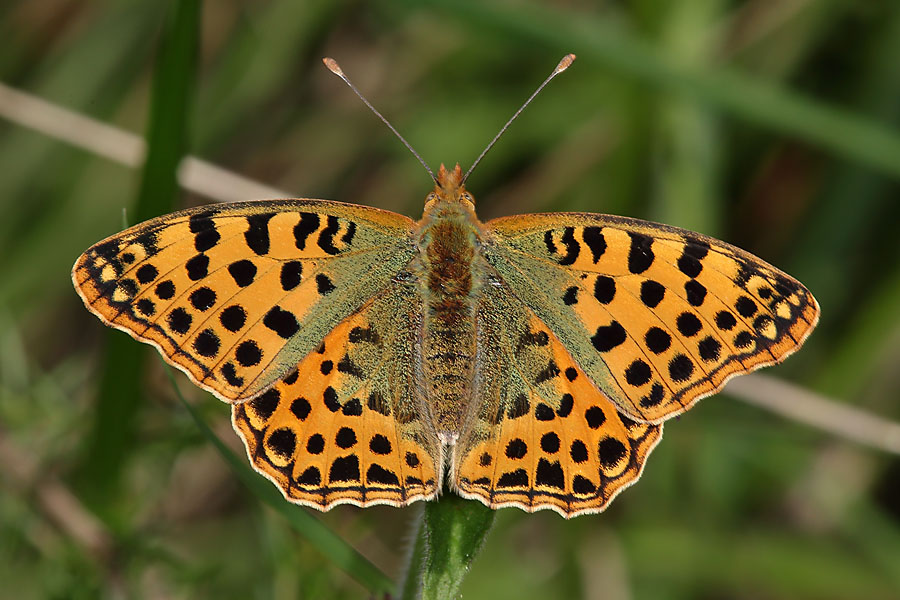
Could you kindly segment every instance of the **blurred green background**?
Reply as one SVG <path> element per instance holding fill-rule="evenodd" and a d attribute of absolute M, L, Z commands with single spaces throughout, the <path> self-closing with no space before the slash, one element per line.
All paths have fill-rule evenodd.
<path fill-rule="evenodd" d="M 822 321 L 802 352 L 768 373 L 896 422 L 900 410 L 900 2 L 817 0 L 476 2 L 215 1 L 204 4 L 198 31 L 173 25 L 177 7 L 188 23 L 191 2 L 123 0 L 5 0 L 0 6 L 0 83 L 154 140 L 147 174 L 0 118 L 0 598 L 354 598 L 368 595 L 361 572 L 347 572 L 240 481 L 182 404 L 154 352 L 103 326 L 83 308 L 69 282 L 69 269 L 80 251 L 138 218 L 214 199 L 176 190 L 168 174 L 181 150 L 291 194 L 378 206 L 418 217 L 431 182 L 420 166 L 343 84 L 319 60 L 331 55 L 432 166 L 469 163 L 566 51 L 580 58 L 525 111 L 468 182 L 483 218 L 534 211 L 581 210 L 644 217 L 698 230 L 744 247 L 801 279 L 821 301 Z M 622 494 L 606 513 L 565 521 L 555 514 L 503 510 L 461 589 L 467 598 L 707 598 L 900 598 L 900 461 L 894 456 L 785 419 L 722 394 L 669 424 L 638 485 Z M 324 523 L 393 580 L 401 576 L 421 507 L 356 509 L 342 505 L 326 514 L 290 507 Z M 242 458 L 227 408 L 177 375 L 178 386 L 213 431 Z M 130 149 L 113 139 L 111 155 L 126 160 Z M 15 104 L 0 93 L 0 116 L 7 117 Z M 84 131 L 75 141 L 99 141 Z M 49 130 L 61 122 L 50 113 Z"/>

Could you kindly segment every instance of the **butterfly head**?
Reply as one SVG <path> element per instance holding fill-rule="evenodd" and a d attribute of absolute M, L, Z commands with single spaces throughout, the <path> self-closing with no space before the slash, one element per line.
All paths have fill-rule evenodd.
<path fill-rule="evenodd" d="M 474 197 L 466 191 L 463 181 L 463 174 L 461 168 L 458 163 L 452 170 L 447 170 L 442 163 L 435 181 L 435 189 L 426 197 L 426 208 L 434 203 L 439 202 L 455 204 L 464 204 L 470 209 L 474 208 Z"/>

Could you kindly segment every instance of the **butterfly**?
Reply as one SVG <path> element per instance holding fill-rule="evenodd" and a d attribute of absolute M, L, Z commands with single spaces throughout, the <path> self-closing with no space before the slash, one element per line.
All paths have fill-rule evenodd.
<path fill-rule="evenodd" d="M 618 493 L 638 479 L 648 456 L 662 436 L 662 423 L 722 388 L 728 378 L 779 362 L 799 348 L 817 323 L 819 308 L 811 293 L 796 280 L 745 251 L 702 234 L 631 218 L 577 212 L 517 215 L 480 222 L 459 165 L 448 171 L 442 164 L 419 221 L 377 208 L 316 199 L 271 200 L 192 208 L 144 222 L 95 244 L 79 257 L 72 271 L 73 284 L 89 310 L 106 323 L 152 345 L 196 384 L 232 406 L 232 422 L 255 469 L 272 481 L 290 502 L 324 510 L 340 504 L 401 506 L 438 497 L 444 487 L 494 508 L 551 509 L 566 517 L 602 511 Z"/>

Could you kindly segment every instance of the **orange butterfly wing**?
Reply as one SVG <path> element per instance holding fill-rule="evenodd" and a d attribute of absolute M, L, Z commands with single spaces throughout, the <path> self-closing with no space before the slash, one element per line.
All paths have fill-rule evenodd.
<path fill-rule="evenodd" d="M 638 423 L 621 413 L 613 402 L 596 388 L 568 353 L 560 339 L 497 278 L 491 278 L 483 290 L 478 323 L 480 353 L 474 398 L 477 411 L 469 418 L 458 442 L 451 475 L 456 489 L 464 497 L 477 499 L 493 508 L 513 505 L 528 511 L 550 508 L 567 517 L 602 511 L 617 494 L 639 478 L 645 461 L 662 435 L 662 426 Z"/>
<path fill-rule="evenodd" d="M 382 289 L 415 253 L 409 240 L 414 223 L 406 217 L 378 209 L 319 200 L 282 200 L 238 203 L 190 209 L 147 221 L 95 244 L 77 260 L 72 273 L 74 284 L 88 309 L 108 324 L 158 348 L 166 361 L 187 373 L 193 382 L 228 402 L 248 400 L 269 388 L 319 344 L 328 331 Z"/>
<path fill-rule="evenodd" d="M 252 465 L 277 485 L 289 501 L 325 510 L 343 502 L 365 507 L 374 504 L 405 505 L 416 500 L 433 498 L 438 492 L 442 478 L 441 448 L 428 419 L 430 415 L 411 364 L 416 349 L 417 325 L 421 319 L 421 303 L 413 286 L 397 282 L 333 329 L 318 348 L 301 360 L 289 376 L 255 399 L 232 407 L 234 427 L 244 440 Z"/>
<path fill-rule="evenodd" d="M 559 213 L 507 217 L 486 223 L 494 237 L 484 255 L 518 297 L 550 328 L 597 387 L 633 420 L 658 423 L 690 408 L 697 400 L 718 391 L 730 377 L 781 361 L 800 347 L 818 320 L 819 308 L 813 296 L 799 282 L 756 257 L 724 242 L 682 229 L 626 218 L 580 213 Z"/>

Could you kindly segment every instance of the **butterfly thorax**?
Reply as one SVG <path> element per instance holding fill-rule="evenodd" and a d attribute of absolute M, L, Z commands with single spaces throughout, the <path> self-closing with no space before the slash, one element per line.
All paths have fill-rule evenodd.
<path fill-rule="evenodd" d="M 433 412 L 438 430 L 446 443 L 453 443 L 460 429 L 463 416 L 460 407 L 466 405 L 471 395 L 475 355 L 475 304 L 483 270 L 482 259 L 478 250 L 482 237 L 482 226 L 475 215 L 473 198 L 462 187 L 459 167 L 448 172 L 442 166 L 434 192 L 428 196 L 424 214 L 418 228 L 419 248 L 419 280 L 426 307 L 422 328 L 422 356 L 427 398 Z"/>

